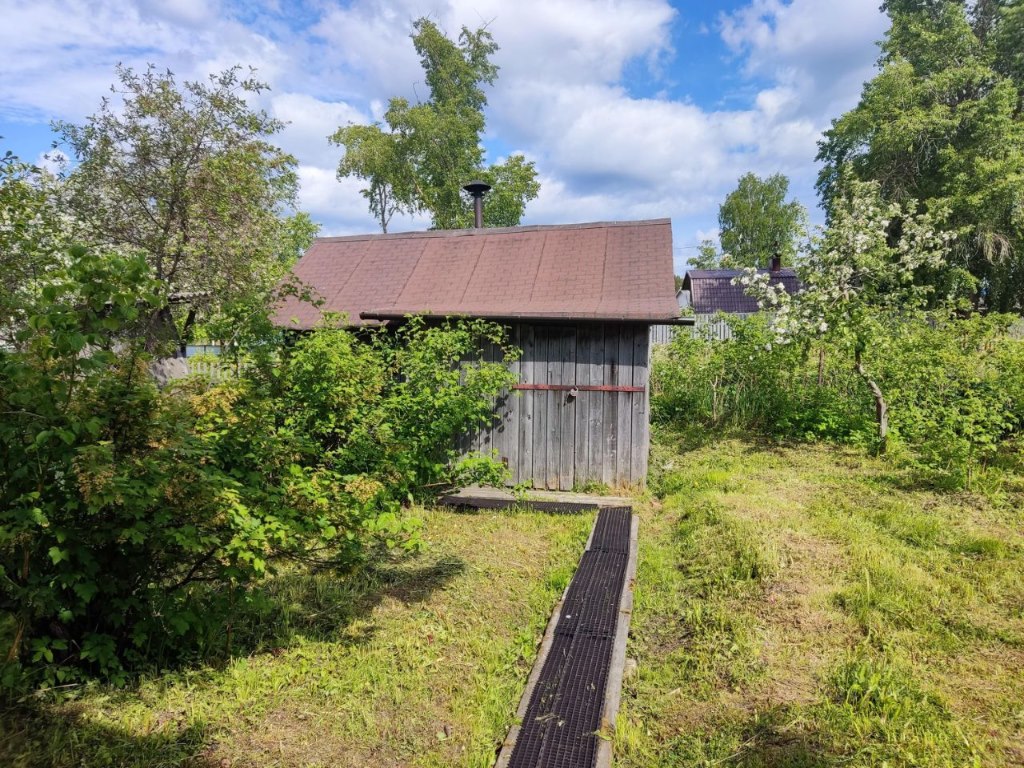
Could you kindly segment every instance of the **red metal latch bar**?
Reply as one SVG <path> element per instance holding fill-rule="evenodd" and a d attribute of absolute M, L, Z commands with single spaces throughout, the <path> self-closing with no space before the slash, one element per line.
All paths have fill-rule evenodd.
<path fill-rule="evenodd" d="M 512 387 L 516 390 L 566 391 L 574 390 L 580 391 L 615 392 L 631 393 L 632 392 L 644 392 L 646 387 L 634 386 L 604 385 L 587 385 L 581 384 L 577 385 L 557 384 L 517 384 Z"/>

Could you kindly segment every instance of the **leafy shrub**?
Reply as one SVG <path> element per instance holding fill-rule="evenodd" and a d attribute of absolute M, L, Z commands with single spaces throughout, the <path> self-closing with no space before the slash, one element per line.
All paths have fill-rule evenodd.
<path fill-rule="evenodd" d="M 516 380 L 505 364 L 484 362 L 484 349 L 495 344 L 509 361 L 518 352 L 507 346 L 505 330 L 496 324 L 475 320 L 429 323 L 423 318 L 411 318 L 394 333 L 375 332 L 365 343 L 346 330 L 323 328 L 296 342 L 282 366 L 283 387 L 282 402 L 287 426 L 315 440 L 327 463 L 348 475 L 364 474 L 382 483 L 391 499 L 401 500 L 411 494 L 479 482 L 495 482 L 502 478 L 504 469 L 489 457 L 469 456 L 460 461 L 456 447 L 457 437 L 493 419 L 493 399 Z"/>
<path fill-rule="evenodd" d="M 891 431 L 889 445 L 894 458 L 913 467 L 933 481 L 958 487 L 970 484 L 975 473 L 992 463 L 1001 453 L 1017 453 L 1013 440 L 1024 422 L 1024 342 L 1008 335 L 1010 316 L 910 316 L 879 312 L 874 320 L 880 340 L 871 351 L 875 376 L 888 402 Z M 734 337 L 722 342 L 680 334 L 654 360 L 652 379 L 652 415 L 656 420 L 676 426 L 696 426 L 708 430 L 740 429 L 773 437 L 875 444 L 874 404 L 863 382 L 846 362 L 850 356 L 822 341 L 813 346 L 778 345 L 764 317 L 731 320 Z"/>
<path fill-rule="evenodd" d="M 230 606 L 246 598 L 249 585 L 287 561 L 313 561 L 348 570 L 383 550 L 418 546 L 418 524 L 401 513 L 400 502 L 425 487 L 493 475 L 500 466 L 482 456 L 455 463 L 454 437 L 489 417 L 491 398 L 512 382 L 503 365 L 483 362 L 482 345 L 503 342 L 502 329 L 486 323 L 455 323 L 432 326 L 415 319 L 395 336 L 377 335 L 363 342 L 347 331 L 322 328 L 291 346 L 273 346 L 274 338 L 253 339 L 262 364 L 251 367 L 254 375 L 214 384 L 198 376 L 159 391 L 149 374 L 144 328 L 162 302 L 143 259 L 77 251 L 41 292 L 35 313 L 18 333 L 16 349 L 0 351 L 0 542 L 0 639 L 5 641 L 2 681 L 53 685 L 94 672 L 119 682 L 130 668 L 149 659 L 170 660 L 220 641 Z"/>
<path fill-rule="evenodd" d="M 746 319 L 730 318 L 733 336 L 725 341 L 679 333 L 654 359 L 652 377 L 652 417 L 661 422 L 720 430 L 736 428 L 782 437 L 848 440 L 870 422 L 869 399 L 851 373 L 831 364 L 826 350 L 777 344 L 764 316 L 758 315 Z"/>
<path fill-rule="evenodd" d="M 937 480 L 956 486 L 969 485 L 975 471 L 988 465 L 996 456 L 1005 440 L 1018 430 L 1024 416 L 1024 343 L 1006 335 L 1012 317 L 999 315 L 975 315 L 965 319 L 935 318 L 929 323 L 904 324 L 894 330 L 888 352 L 879 371 L 891 401 L 891 425 L 907 450 L 903 458 Z"/>

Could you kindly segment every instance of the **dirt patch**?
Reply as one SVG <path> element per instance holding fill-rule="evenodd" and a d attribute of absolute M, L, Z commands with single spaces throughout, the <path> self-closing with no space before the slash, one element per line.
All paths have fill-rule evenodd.
<path fill-rule="evenodd" d="M 402 754 L 402 745 L 411 743 L 415 736 L 409 714 L 375 712 L 372 716 L 377 723 L 372 742 L 362 743 L 337 732 L 339 724 L 325 718 L 322 711 L 284 706 L 271 712 L 258 723 L 241 731 L 231 743 L 219 745 L 212 750 L 209 757 L 232 768 L 284 765 L 291 766 L 337 766 L 341 768 L 356 768 L 369 765 L 397 768 L 411 765 L 412 754 Z"/>

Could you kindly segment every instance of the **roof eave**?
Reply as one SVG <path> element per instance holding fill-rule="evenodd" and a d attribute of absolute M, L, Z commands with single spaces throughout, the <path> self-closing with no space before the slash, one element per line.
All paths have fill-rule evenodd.
<path fill-rule="evenodd" d="M 403 312 L 391 310 L 378 310 L 360 313 L 360 319 L 382 321 L 406 319 L 415 316 L 442 318 L 468 318 L 481 319 L 499 322 L 523 322 L 527 321 L 542 322 L 608 322 L 667 325 L 694 325 L 694 318 L 668 317 L 661 315 L 645 315 L 584 313 L 429 313 Z"/>

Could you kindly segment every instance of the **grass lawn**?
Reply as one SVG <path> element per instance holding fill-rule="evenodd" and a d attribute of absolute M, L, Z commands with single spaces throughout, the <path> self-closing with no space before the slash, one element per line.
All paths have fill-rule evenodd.
<path fill-rule="evenodd" d="M 941 493 L 914 486 L 910 477 L 860 453 L 825 447 L 781 447 L 729 440 L 690 452 L 673 450 L 671 437 L 663 436 L 652 457 L 652 487 L 663 499 L 644 509 L 630 652 L 638 661 L 638 672 L 626 682 L 615 748 L 617 766 L 1021 766 L 1024 756 L 1024 479 L 970 493 Z"/>
<path fill-rule="evenodd" d="M 91 687 L 66 703 L 38 702 L 0 714 L 0 766 L 225 766 L 490 766 L 511 722 L 550 611 L 575 569 L 594 517 L 534 514 L 477 514 L 425 511 L 427 553 L 354 579 L 295 574 L 270 581 L 265 608 L 235 632 L 235 645 L 247 646 L 222 665 L 170 672 L 147 678 L 126 691 Z"/>

